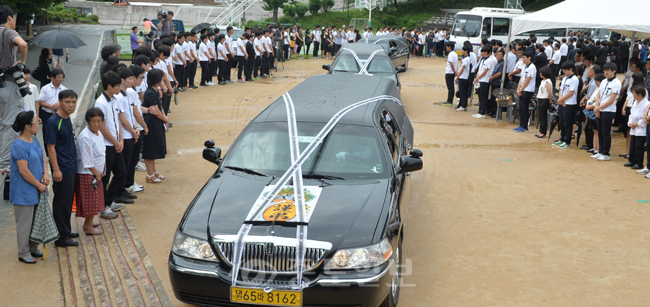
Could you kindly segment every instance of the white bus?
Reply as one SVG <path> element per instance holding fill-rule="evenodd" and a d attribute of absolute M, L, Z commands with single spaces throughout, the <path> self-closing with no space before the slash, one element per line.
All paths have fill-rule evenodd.
<path fill-rule="evenodd" d="M 449 41 L 455 43 L 455 50 L 459 53 L 465 41 L 469 40 L 477 53 L 483 39 L 494 40 L 492 39 L 501 40 L 504 44 L 507 43 L 511 23 L 513 18 L 523 15 L 525 11 L 517 9 L 509 9 L 478 7 L 468 11 L 463 11 L 456 14 L 453 26 L 450 33 L 450 37 Z M 560 28 L 558 29 L 551 29 L 539 30 L 523 33 L 513 33 L 510 40 L 529 38 L 532 32 L 538 38 L 538 42 L 552 36 L 556 38 L 562 38 L 567 36 L 568 28 Z"/>

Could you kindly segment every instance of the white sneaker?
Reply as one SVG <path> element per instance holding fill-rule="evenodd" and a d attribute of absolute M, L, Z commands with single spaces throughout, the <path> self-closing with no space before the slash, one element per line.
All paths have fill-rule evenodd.
<path fill-rule="evenodd" d="M 217 85 L 211 81 L 210 81 L 206 83 L 211 86 Z"/>
<path fill-rule="evenodd" d="M 604 155 L 602 155 L 596 159 L 599 161 L 609 161 L 611 160 L 610 156 Z"/>
<path fill-rule="evenodd" d="M 135 186 L 135 184 L 126 189 L 128 192 L 134 194 L 143 192 L 143 189 Z"/>
<path fill-rule="evenodd" d="M 472 117 L 477 118 L 477 116 L 479 116 L 478 112 L 477 114 L 472 115 Z"/>
<path fill-rule="evenodd" d="M 135 182 L 134 181 L 134 186 L 140 189 L 144 190 L 144 186 L 142 186 L 138 184 Z"/>
<path fill-rule="evenodd" d="M 457 111 L 466 111 L 466 108 L 462 107 L 460 107 L 455 110 Z"/>
<path fill-rule="evenodd" d="M 644 169 L 638 170 L 635 172 L 638 174 L 646 174 L 650 173 L 650 168 L 649 170 L 646 166 Z"/>
<path fill-rule="evenodd" d="M 144 163 L 140 162 L 138 162 L 135 168 L 136 171 L 144 172 L 146 171 L 146 167 Z"/>
<path fill-rule="evenodd" d="M 113 202 L 109 208 L 109 209 L 113 211 L 113 212 L 122 210 L 124 207 L 124 205 L 122 204 L 120 204 Z"/>
<path fill-rule="evenodd" d="M 478 114 L 474 117 L 478 119 L 483 119 L 487 117 L 484 115 L 483 115 Z"/>
<path fill-rule="evenodd" d="M 650 179 L 650 173 L 649 173 L 645 175 L 645 179 L 646 178 Z"/>
<path fill-rule="evenodd" d="M 118 217 L 118 214 L 114 212 L 109 208 L 111 207 L 106 207 L 105 210 L 100 213 L 100 217 L 106 219 L 113 219 Z"/>
<path fill-rule="evenodd" d="M 596 154 L 589 156 L 592 158 L 597 159 L 601 157 L 602 155 L 600 153 L 596 153 Z"/>

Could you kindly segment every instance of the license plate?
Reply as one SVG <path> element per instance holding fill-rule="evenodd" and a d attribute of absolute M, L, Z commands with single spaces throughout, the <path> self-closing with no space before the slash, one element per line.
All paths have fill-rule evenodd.
<path fill-rule="evenodd" d="M 231 287 L 231 302 L 235 302 L 259 305 L 284 306 L 302 306 L 302 291 L 297 291 L 273 290 L 268 293 L 261 289 L 251 288 Z"/>

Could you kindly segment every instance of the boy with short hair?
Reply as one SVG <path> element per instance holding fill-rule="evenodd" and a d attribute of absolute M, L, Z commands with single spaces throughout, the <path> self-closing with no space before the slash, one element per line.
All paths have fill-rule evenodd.
<path fill-rule="evenodd" d="M 523 72 L 517 88 L 517 93 L 520 97 L 519 103 L 519 127 L 512 130 L 516 132 L 528 132 L 529 110 L 529 106 L 532 100 L 532 98 L 535 92 L 535 85 L 537 72 L 535 65 L 532 65 L 532 53 L 529 51 L 525 51 L 522 56 L 523 62 L 526 66 Z"/>
<path fill-rule="evenodd" d="M 181 32 L 177 36 L 177 42 L 174 46 L 174 52 L 172 55 L 174 65 L 174 71 L 175 77 L 178 82 L 178 91 L 183 92 L 185 91 L 186 84 L 185 71 L 185 67 L 187 64 L 184 53 L 184 49 L 183 45 L 185 41 L 185 37 Z M 144 81 L 143 84 L 147 84 Z"/>
<path fill-rule="evenodd" d="M 561 66 L 563 73 L 565 76 L 561 82 L 558 103 L 562 108 L 560 116 L 560 122 L 562 122 L 562 127 L 560 140 L 552 145 L 559 148 L 564 149 L 572 148 L 570 147 L 573 131 L 573 125 L 575 121 L 577 110 L 577 93 L 579 84 L 579 80 L 574 73 L 575 66 L 573 61 L 565 61 Z"/>
<path fill-rule="evenodd" d="M 611 63 L 606 63 L 603 68 L 604 73 L 607 79 L 602 82 L 599 88 L 600 93 L 596 100 L 594 112 L 597 117 L 597 125 L 599 140 L 599 152 L 591 157 L 601 161 L 607 161 L 611 160 L 610 156 L 611 140 L 611 128 L 616 112 L 616 106 L 615 102 L 620 92 L 622 86 L 620 81 L 616 77 L 617 64 Z"/>
<path fill-rule="evenodd" d="M 453 51 L 455 44 L 449 41 L 446 46 L 449 53 L 447 59 L 446 65 L 445 74 L 446 85 L 448 90 L 448 94 L 447 99 L 442 105 L 453 105 L 453 100 L 455 92 L 454 78 L 457 74 L 456 67 L 458 63 L 458 57 L 457 53 L 450 51 Z"/>
<path fill-rule="evenodd" d="M 488 103 L 490 83 L 489 79 L 496 64 L 492 60 L 490 56 L 492 52 L 492 48 L 490 45 L 486 45 L 481 48 L 481 59 L 478 65 L 477 76 L 475 81 L 475 87 L 479 88 L 479 109 L 477 114 L 473 115 L 474 118 L 484 118 L 487 111 L 487 107 Z"/>
<path fill-rule="evenodd" d="M 459 86 L 459 94 L 460 98 L 458 107 L 455 109 L 458 111 L 467 111 L 467 99 L 468 93 L 467 89 L 468 85 L 468 81 L 470 70 L 470 58 L 469 53 L 471 52 L 472 48 L 468 46 L 463 46 L 462 53 L 463 59 L 462 59 L 459 71 L 456 75 L 455 83 L 456 81 Z"/>

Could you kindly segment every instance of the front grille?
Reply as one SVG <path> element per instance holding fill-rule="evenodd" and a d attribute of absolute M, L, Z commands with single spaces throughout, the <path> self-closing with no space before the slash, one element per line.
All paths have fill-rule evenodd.
<path fill-rule="evenodd" d="M 296 272 L 296 239 L 272 237 L 247 236 L 245 240 L 245 246 L 241 263 L 241 269 L 256 272 L 276 273 L 287 274 Z M 303 265 L 304 271 L 309 271 L 317 267 L 331 249 L 331 244 L 328 242 L 306 240 L 305 244 L 307 248 Z M 222 257 L 228 264 L 232 266 L 234 254 L 234 240 L 236 236 L 215 236 L 214 241 Z M 269 254 L 266 249 L 270 242 L 274 244 L 273 252 Z"/>

